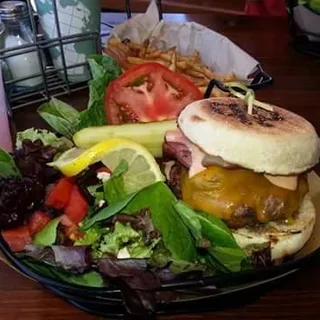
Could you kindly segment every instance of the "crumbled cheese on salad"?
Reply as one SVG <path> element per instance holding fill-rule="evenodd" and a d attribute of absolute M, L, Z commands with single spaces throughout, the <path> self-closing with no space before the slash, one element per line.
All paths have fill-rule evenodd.
<path fill-rule="evenodd" d="M 130 254 L 125 246 L 124 248 L 123 248 L 119 250 L 117 255 L 117 259 L 128 259 L 130 258 Z"/>
<path fill-rule="evenodd" d="M 108 181 L 109 180 L 111 176 L 110 173 L 106 172 L 99 172 L 98 171 L 97 176 L 98 179 L 103 181 L 104 182 Z"/>
<path fill-rule="evenodd" d="M 103 206 L 105 203 L 105 201 L 101 199 L 98 204 L 99 208 Z"/>

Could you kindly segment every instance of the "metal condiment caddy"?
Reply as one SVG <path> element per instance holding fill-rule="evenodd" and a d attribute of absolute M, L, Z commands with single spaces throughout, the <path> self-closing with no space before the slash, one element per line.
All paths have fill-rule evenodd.
<path fill-rule="evenodd" d="M 18 108 L 48 100 L 54 96 L 59 96 L 86 88 L 90 77 L 88 66 L 86 61 L 72 63 L 66 60 L 66 49 L 68 49 L 68 45 L 88 41 L 92 41 L 94 48 L 94 53 L 100 53 L 101 49 L 100 30 L 75 33 L 68 35 L 63 35 L 59 19 L 58 6 L 58 0 L 53 0 L 49 2 L 52 17 L 56 29 L 55 36 L 48 37 L 46 33 L 39 31 L 41 27 L 38 16 L 34 11 L 30 0 L 26 0 L 24 5 L 22 1 L 5 1 L 0 3 L 0 15 L 3 14 L 2 21 L 1 45 L 0 54 L 1 65 L 4 75 L 4 83 L 9 103 L 12 109 Z M 12 45 L 14 37 L 8 38 L 8 27 L 6 28 L 7 21 L 11 19 L 21 20 L 21 16 L 27 19 L 26 26 L 29 22 L 31 37 L 30 41 L 25 41 L 19 45 Z M 86 68 L 89 76 L 87 79 L 73 79 L 70 71 L 80 67 Z M 52 62 L 51 55 L 51 51 L 54 47 L 58 49 L 61 55 L 60 66 Z M 32 74 L 26 74 L 26 63 L 31 64 L 30 70 L 32 70 Z M 21 76 L 17 77 L 19 69 L 17 63 L 21 63 Z M 5 47 L 6 43 L 12 44 L 9 47 Z M 15 9 L 10 8 L 14 2 Z M 24 15 L 27 11 L 27 17 Z"/>

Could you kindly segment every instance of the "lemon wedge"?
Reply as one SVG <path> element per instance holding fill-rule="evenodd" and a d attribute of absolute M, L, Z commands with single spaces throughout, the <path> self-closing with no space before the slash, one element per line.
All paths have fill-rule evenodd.
<path fill-rule="evenodd" d="M 96 144 L 88 149 L 73 148 L 65 152 L 55 161 L 49 164 L 50 165 L 58 169 L 66 176 L 75 176 L 88 167 L 93 164 L 100 161 L 113 172 L 122 159 L 128 162 L 128 171 L 123 175 L 125 190 L 128 193 L 134 192 L 157 181 L 163 181 L 164 177 L 161 172 L 159 167 L 155 159 L 149 151 L 143 146 L 128 139 L 114 138 L 116 139 L 109 139 Z"/>

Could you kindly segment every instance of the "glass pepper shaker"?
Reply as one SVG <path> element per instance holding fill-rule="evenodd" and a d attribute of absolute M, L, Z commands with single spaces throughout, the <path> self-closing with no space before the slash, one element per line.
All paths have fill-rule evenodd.
<path fill-rule="evenodd" d="M 12 80 L 25 79 L 17 82 L 13 86 L 15 91 L 27 91 L 35 89 L 43 84 L 43 76 L 31 77 L 37 74 L 41 74 L 41 63 L 37 52 L 37 48 L 33 48 L 33 51 L 23 52 L 27 50 L 27 46 L 34 43 L 34 36 L 32 32 L 30 19 L 27 4 L 21 1 L 4 1 L 0 3 L 0 16 L 5 28 L 3 45 L 5 50 L 6 49 L 17 47 L 17 50 L 6 53 L 5 61 L 10 71 Z"/>

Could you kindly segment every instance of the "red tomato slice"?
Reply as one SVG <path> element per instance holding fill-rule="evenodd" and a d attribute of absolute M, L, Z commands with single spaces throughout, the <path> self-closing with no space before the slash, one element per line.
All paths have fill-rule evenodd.
<path fill-rule="evenodd" d="M 62 178 L 57 182 L 49 192 L 46 197 L 45 202 L 46 206 L 56 209 L 61 209 L 65 208 L 69 201 L 73 185 L 72 181 L 68 178 Z"/>
<path fill-rule="evenodd" d="M 2 235 L 5 240 L 8 244 L 13 252 L 19 252 L 24 250 L 25 246 L 25 245 L 33 243 L 32 242 L 32 240 L 28 226 L 23 226 L 15 229 L 2 231 Z"/>
<path fill-rule="evenodd" d="M 88 204 L 80 192 L 78 186 L 74 185 L 72 189 L 70 198 L 68 203 L 64 211 L 64 213 L 74 224 L 78 225 L 84 218 L 88 210 Z"/>
<path fill-rule="evenodd" d="M 105 109 L 108 122 L 112 124 L 160 121 L 164 120 L 175 119 L 182 109 L 191 102 L 202 99 L 203 96 L 199 89 L 188 79 L 179 73 L 172 72 L 168 68 L 157 63 L 145 63 L 131 68 L 109 85 L 106 91 L 105 98 Z"/>
<path fill-rule="evenodd" d="M 51 216 L 48 214 L 44 212 L 40 211 L 36 211 L 30 218 L 28 223 L 29 231 L 30 229 L 30 234 L 33 235 L 35 234 L 44 228 L 51 220 Z"/>

